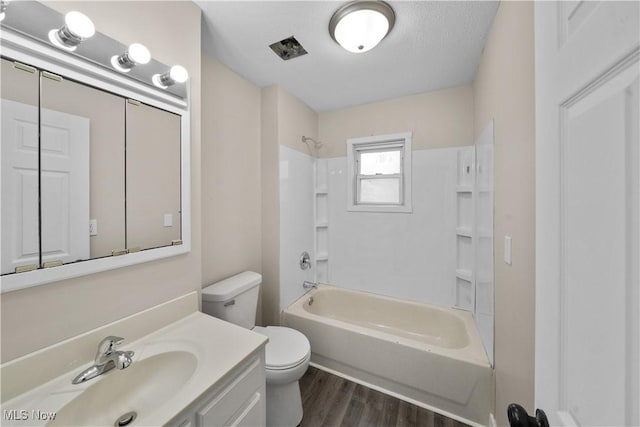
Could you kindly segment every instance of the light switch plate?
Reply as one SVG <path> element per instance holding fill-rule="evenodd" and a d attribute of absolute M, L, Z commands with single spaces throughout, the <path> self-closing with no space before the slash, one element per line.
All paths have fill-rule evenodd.
<path fill-rule="evenodd" d="M 91 219 L 90 222 L 89 226 L 89 230 L 90 236 L 96 236 L 98 233 L 97 219 Z"/>
<path fill-rule="evenodd" d="M 173 221 L 172 214 L 164 214 L 164 226 L 167 227 L 172 227 L 173 225 Z"/>
<path fill-rule="evenodd" d="M 504 236 L 504 262 L 509 265 L 512 265 L 512 240 L 511 236 Z"/>

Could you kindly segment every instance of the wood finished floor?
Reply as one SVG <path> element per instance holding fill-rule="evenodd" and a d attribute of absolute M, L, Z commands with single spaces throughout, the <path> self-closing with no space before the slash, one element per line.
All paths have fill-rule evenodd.
<path fill-rule="evenodd" d="M 304 414 L 300 427 L 316 427 L 325 426 L 330 427 L 343 426 L 347 427 L 364 426 L 387 426 L 454 427 L 463 427 L 467 425 L 379 392 L 310 366 L 307 372 L 300 380 L 300 385 Z"/>

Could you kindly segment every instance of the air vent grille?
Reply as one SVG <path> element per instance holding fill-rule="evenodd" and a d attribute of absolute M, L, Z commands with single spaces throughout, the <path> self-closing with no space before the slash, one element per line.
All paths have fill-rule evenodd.
<path fill-rule="evenodd" d="M 280 41 L 274 43 L 269 46 L 280 58 L 284 60 L 288 60 L 304 55 L 308 53 L 304 48 L 293 36 L 292 36 L 287 38 Z"/>

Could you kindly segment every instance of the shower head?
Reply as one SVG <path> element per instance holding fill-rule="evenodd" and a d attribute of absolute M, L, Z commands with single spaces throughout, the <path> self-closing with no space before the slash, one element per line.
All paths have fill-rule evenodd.
<path fill-rule="evenodd" d="M 315 139 L 303 135 L 301 139 L 302 142 L 306 144 L 307 144 L 312 141 L 314 149 L 315 148 L 319 148 L 323 145 L 322 144 L 320 141 L 316 141 Z"/>

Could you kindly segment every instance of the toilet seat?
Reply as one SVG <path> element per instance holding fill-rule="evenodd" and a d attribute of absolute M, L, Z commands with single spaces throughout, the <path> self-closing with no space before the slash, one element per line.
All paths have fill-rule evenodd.
<path fill-rule="evenodd" d="M 266 370 L 284 370 L 291 369 L 308 361 L 310 354 L 310 344 L 307 338 L 300 332 L 291 328 L 274 326 L 262 327 L 256 326 L 252 331 L 265 335 L 269 338 L 265 351 L 266 357 Z"/>

